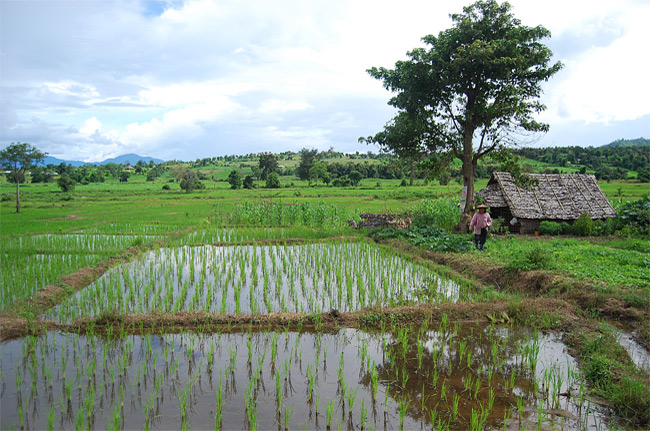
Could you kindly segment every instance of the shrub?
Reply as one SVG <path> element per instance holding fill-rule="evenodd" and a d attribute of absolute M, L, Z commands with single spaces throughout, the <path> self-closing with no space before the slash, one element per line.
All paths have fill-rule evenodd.
<path fill-rule="evenodd" d="M 560 225 L 560 234 L 564 235 L 568 235 L 572 233 L 572 227 L 569 223 L 565 222 L 561 222 Z"/>
<path fill-rule="evenodd" d="M 243 187 L 246 189 L 253 189 L 254 187 L 254 180 L 252 176 L 250 175 L 248 175 L 244 178 L 243 183 Z"/>
<path fill-rule="evenodd" d="M 429 217 L 422 222 L 430 223 L 449 231 L 458 223 L 460 216 L 456 200 L 452 198 L 446 199 L 425 199 L 409 208 L 410 213 Z"/>
<path fill-rule="evenodd" d="M 540 246 L 536 246 L 533 248 L 528 250 L 521 256 L 516 258 L 507 265 L 506 271 L 513 272 L 526 271 L 536 269 L 544 269 L 549 267 L 552 260 L 552 254 L 544 250 Z"/>
<path fill-rule="evenodd" d="M 618 210 L 618 217 L 615 224 L 617 229 L 622 229 L 626 226 L 630 227 L 632 233 L 637 233 L 641 235 L 648 235 L 650 232 L 650 194 L 638 200 L 625 203 Z"/>
<path fill-rule="evenodd" d="M 272 172 L 268 174 L 266 182 L 266 188 L 280 188 L 280 180 L 278 174 L 274 172 Z"/>
<path fill-rule="evenodd" d="M 580 236 L 588 236 L 593 234 L 594 230 L 594 224 L 593 220 L 589 216 L 586 210 L 574 223 L 572 229 L 573 234 Z"/>
<path fill-rule="evenodd" d="M 227 182 L 231 185 L 231 189 L 237 189 L 241 188 L 242 184 L 242 181 L 241 174 L 238 169 L 233 169 L 229 174 Z"/>
<path fill-rule="evenodd" d="M 57 180 L 57 184 L 60 188 L 62 192 L 66 193 L 71 192 L 74 190 L 76 183 L 67 173 L 63 173 Z"/>
<path fill-rule="evenodd" d="M 559 235 L 562 233 L 562 229 L 561 224 L 556 222 L 550 221 L 541 221 L 539 228 L 540 234 L 545 235 Z"/>

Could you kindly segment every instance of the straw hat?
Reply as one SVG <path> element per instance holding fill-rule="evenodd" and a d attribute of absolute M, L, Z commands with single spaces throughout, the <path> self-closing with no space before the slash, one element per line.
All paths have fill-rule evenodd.
<path fill-rule="evenodd" d="M 487 210 L 488 207 L 484 204 L 481 204 L 477 206 L 477 210 L 480 210 L 482 208 Z"/>

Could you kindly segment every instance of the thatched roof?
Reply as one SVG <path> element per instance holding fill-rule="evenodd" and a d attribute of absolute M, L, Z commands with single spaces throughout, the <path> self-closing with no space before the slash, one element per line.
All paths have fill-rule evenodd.
<path fill-rule="evenodd" d="M 483 198 L 483 202 L 490 207 L 508 207 L 513 216 L 522 219 L 551 220 L 577 220 L 585 210 L 592 219 L 602 219 L 610 217 L 616 217 L 616 213 L 599 186 L 594 175 L 582 174 L 528 174 L 539 181 L 536 187 L 529 190 L 518 187 L 510 173 L 504 172 L 494 172 L 486 188 L 476 193 Z"/>

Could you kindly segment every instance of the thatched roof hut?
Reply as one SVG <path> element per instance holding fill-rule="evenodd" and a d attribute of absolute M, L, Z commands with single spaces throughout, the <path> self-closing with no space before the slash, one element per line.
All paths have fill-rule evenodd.
<path fill-rule="evenodd" d="M 511 232 L 534 233 L 542 220 L 572 223 L 585 212 L 593 219 L 602 219 L 613 217 L 617 215 L 593 175 L 583 174 L 530 174 L 531 177 L 538 180 L 538 184 L 529 190 L 517 186 L 511 174 L 507 172 L 494 172 L 485 189 L 479 191 L 477 195 L 481 196 L 484 203 L 490 207 L 490 213 L 493 218 L 502 217 L 509 226 Z"/>

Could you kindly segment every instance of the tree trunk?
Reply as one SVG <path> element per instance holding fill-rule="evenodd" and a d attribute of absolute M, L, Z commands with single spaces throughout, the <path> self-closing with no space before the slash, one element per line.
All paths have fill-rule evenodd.
<path fill-rule="evenodd" d="M 19 187 L 19 180 L 20 179 L 16 178 L 16 207 L 17 213 L 20 213 L 20 204 Z"/>
<path fill-rule="evenodd" d="M 474 128 L 466 126 L 465 133 L 463 137 L 463 152 L 462 157 L 463 183 L 467 190 L 465 207 L 456 230 L 462 233 L 467 233 L 469 224 L 474 210 L 474 178 L 475 166 L 473 162 L 473 141 Z"/>
<path fill-rule="evenodd" d="M 414 184 L 414 174 L 415 176 L 414 169 L 414 160 L 412 159 L 409 160 L 410 166 L 410 186 L 413 186 Z"/>

